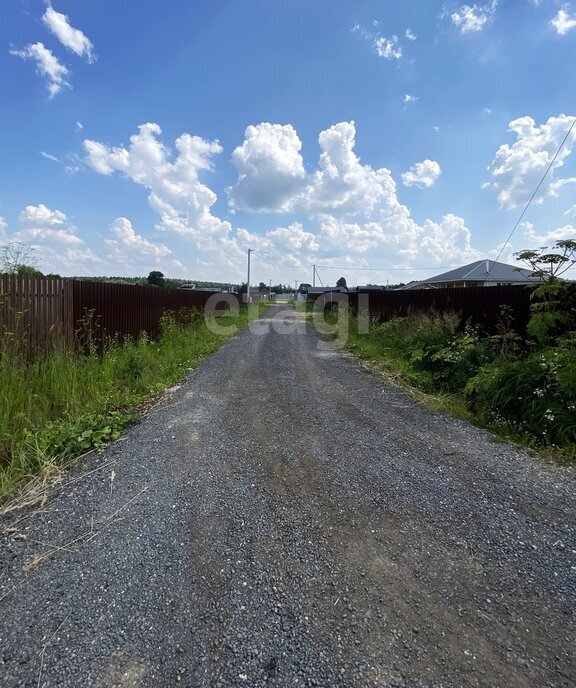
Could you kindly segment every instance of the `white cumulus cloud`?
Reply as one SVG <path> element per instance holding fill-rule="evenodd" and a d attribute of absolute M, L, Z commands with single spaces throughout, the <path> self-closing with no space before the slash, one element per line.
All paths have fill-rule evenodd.
<path fill-rule="evenodd" d="M 411 28 L 407 28 L 405 33 L 405 37 L 410 41 L 415 41 L 417 38 L 417 36 Z"/>
<path fill-rule="evenodd" d="M 282 213 L 289 218 L 286 223 L 266 229 L 233 228 L 211 213 L 217 195 L 200 182 L 199 175 L 211 168 L 213 156 L 221 151 L 219 144 L 185 134 L 178 139 L 173 153 L 162 143 L 160 128 L 155 124 L 142 125 L 127 146 L 113 147 L 98 141 L 85 140 L 86 163 L 101 175 L 117 173 L 149 189 L 149 204 L 160 218 L 157 228 L 173 230 L 194 239 L 199 253 L 188 264 L 187 273 L 198 270 L 197 276 L 210 272 L 242 278 L 246 263 L 246 248 L 255 249 L 253 266 L 260 279 L 276 274 L 278 279 L 294 278 L 303 281 L 309 274 L 311 264 L 349 265 L 351 279 L 354 265 L 378 266 L 412 269 L 417 265 L 438 266 L 468 262 L 482 256 L 472 246 L 471 233 L 463 218 L 448 214 L 439 221 L 429 220 L 420 225 L 413 219 L 409 209 L 398 201 L 395 181 L 389 169 L 374 167 L 363 162 L 356 151 L 356 125 L 352 121 L 336 123 L 319 133 L 320 156 L 315 171 L 306 171 L 302 155 L 302 144 L 295 128 L 287 124 L 260 123 L 247 127 L 243 141 L 232 153 L 232 162 L 238 173 L 237 183 L 228 189 L 229 208 L 256 213 L 270 212 Z M 105 241 L 110 262 L 144 273 L 144 266 L 155 266 L 161 269 L 175 259 L 164 244 L 156 243 L 136 232 L 127 218 L 118 218 Z M 437 172 L 434 161 L 423 161 L 418 182 L 429 185 Z M 415 165 L 412 174 L 419 174 Z"/>
<path fill-rule="evenodd" d="M 410 258 L 415 263 L 420 263 L 426 265 L 443 264 L 450 263 L 454 264 L 471 262 L 481 257 L 481 253 L 471 247 L 472 236 L 463 218 L 450 213 L 442 217 L 440 223 L 427 219 L 422 226 L 418 227 L 414 239 L 406 249 L 400 249 L 399 254 Z"/>
<path fill-rule="evenodd" d="M 117 247 L 121 246 L 132 251 L 155 257 L 155 258 L 167 256 L 172 252 L 166 245 L 153 243 L 136 233 L 132 225 L 131 221 L 126 218 L 121 217 L 116 219 L 111 226 L 110 231 L 114 238 L 105 240 L 109 246 Z"/>
<path fill-rule="evenodd" d="M 315 262 L 320 248 L 317 235 L 312 232 L 305 230 L 302 224 L 298 222 L 294 222 L 285 227 L 278 227 L 261 234 L 255 233 L 243 228 L 238 229 L 236 235 L 236 241 L 242 248 L 249 246 L 255 249 L 255 267 L 259 264 L 269 269 L 273 264 L 281 266 L 284 277 L 298 273 L 302 276 L 308 275 L 310 261 Z"/>
<path fill-rule="evenodd" d="M 290 125 L 261 123 L 246 127 L 244 142 L 233 151 L 232 162 L 239 175 L 238 183 L 228 190 L 232 207 L 240 209 L 246 208 L 261 211 L 282 211 L 288 209 L 296 193 L 302 188 L 306 175 L 303 160 L 300 152 L 302 144 L 294 128 Z"/>
<path fill-rule="evenodd" d="M 516 140 L 512 145 L 504 144 L 499 148 L 489 169 L 492 179 L 492 188 L 496 192 L 500 206 L 505 209 L 510 209 L 528 201 L 554 157 L 560 145 L 574 121 L 574 116 L 562 115 L 551 117 L 539 127 L 531 116 L 521 117 L 510 122 L 509 129 L 516 136 Z M 576 136 L 576 127 L 570 134 L 540 189 L 540 193 L 537 202 L 542 202 L 543 197 L 557 195 L 564 184 L 575 182 L 574 178 L 558 178 L 557 174 L 572 151 Z"/>
<path fill-rule="evenodd" d="M 565 9 L 560 9 L 556 15 L 551 21 L 550 23 L 559 35 L 563 36 L 564 35 L 576 27 L 576 14 L 570 15 L 568 13 Z"/>
<path fill-rule="evenodd" d="M 95 58 L 93 52 L 93 45 L 82 31 L 71 26 L 66 15 L 58 12 L 49 6 L 42 18 L 43 22 L 64 46 L 80 57 L 85 56 L 89 63 L 94 62 Z"/>
<path fill-rule="evenodd" d="M 69 72 L 68 68 L 61 63 L 53 53 L 40 42 L 26 46 L 21 50 L 12 49 L 9 51 L 11 55 L 19 57 L 24 60 L 33 60 L 36 64 L 36 69 L 39 74 L 45 78 L 48 91 L 51 99 L 55 97 L 65 87 L 71 87 L 67 79 Z"/>
<path fill-rule="evenodd" d="M 321 132 L 318 140 L 322 152 L 320 158 L 318 171 L 310 176 L 307 190 L 300 202 L 304 209 L 315 214 L 324 213 L 332 213 L 354 215 L 362 214 L 368 216 L 384 206 L 388 206 L 390 199 L 395 198 L 395 183 L 388 168 L 374 169 L 370 166 L 362 164 L 354 150 L 356 142 L 356 124 L 352 121 L 338 123 Z"/>
<path fill-rule="evenodd" d="M 52 244 L 59 245 L 77 246 L 85 243 L 76 234 L 76 227 L 69 220 L 65 213 L 59 210 L 52 210 L 40 202 L 38 206 L 28 205 L 19 213 L 19 221 L 23 226 L 19 234 L 20 238 L 26 242 L 34 244 L 39 241 L 47 241 Z"/>
<path fill-rule="evenodd" d="M 540 234 L 536 231 L 534 225 L 529 222 L 523 222 L 521 226 L 523 235 L 530 247 L 552 246 L 557 241 L 567 239 L 576 240 L 576 226 L 569 224 L 557 228 Z"/>
<path fill-rule="evenodd" d="M 497 0 L 493 0 L 485 5 L 463 5 L 457 10 L 450 14 L 451 21 L 463 34 L 481 31 L 492 18 L 495 12 L 498 3 Z"/>
<path fill-rule="evenodd" d="M 469 262 L 481 256 L 471 245 L 471 232 L 462 218 L 448 214 L 439 222 L 428 220 L 420 226 L 411 218 L 409 209 L 398 201 L 395 181 L 387 168 L 376 169 L 363 163 L 355 151 L 356 129 L 354 122 L 340 122 L 321 132 L 318 139 L 321 151 L 318 169 L 307 176 L 305 182 L 292 198 L 283 198 L 285 211 L 305 214 L 319 229 L 310 230 L 297 223 L 259 234 L 238 230 L 238 238 L 244 246 L 250 246 L 259 251 L 275 263 L 304 269 L 313 262 L 371 266 L 371 262 L 378 260 L 390 266 L 410 267 L 416 264 L 446 265 L 446 261 Z M 431 185 L 440 173 L 440 166 L 433 161 L 425 161 L 411 171 L 422 185 Z"/>
<path fill-rule="evenodd" d="M 130 220 L 119 216 L 110 227 L 111 238 L 106 238 L 104 242 L 105 258 L 106 262 L 122 272 L 122 274 L 145 274 L 151 270 L 160 268 L 164 270 L 178 271 L 182 274 L 185 270 L 184 264 L 172 257 L 172 252 L 165 244 L 152 242 L 136 232 Z"/>
<path fill-rule="evenodd" d="M 9 238 L 13 241 L 20 241 L 31 247 L 39 261 L 39 268 L 46 273 L 77 274 L 94 274 L 102 271 L 103 265 L 99 257 L 90 249 L 85 246 L 84 241 L 76 234 L 76 228 L 70 221 L 66 214 L 59 210 L 52 210 L 42 203 L 36 206 L 30 204 L 22 210 L 19 216 L 21 228 Z"/>
<path fill-rule="evenodd" d="M 61 210 L 51 210 L 45 204 L 40 203 L 38 206 L 30 205 L 26 206 L 21 212 L 19 216 L 19 221 L 23 224 L 35 224 L 41 226 L 45 226 L 64 225 L 67 221 L 67 217 Z"/>
<path fill-rule="evenodd" d="M 0 238 L 5 236 L 7 227 L 7 223 L 3 217 L 0 217 Z"/>
<path fill-rule="evenodd" d="M 438 162 L 426 159 L 413 165 L 407 172 L 402 174 L 402 180 L 404 185 L 408 187 L 413 186 L 421 188 L 429 188 L 434 185 L 441 173 L 441 169 Z"/>
<path fill-rule="evenodd" d="M 161 128 L 153 122 L 138 126 L 138 133 L 131 136 L 129 147 L 112 147 L 97 141 L 85 139 L 86 164 L 99 174 L 108 175 L 118 172 L 134 182 L 143 186 L 149 191 L 149 206 L 160 216 L 159 229 L 177 232 L 205 245 L 213 244 L 226 239 L 231 229 L 230 224 L 213 215 L 211 209 L 217 199 L 216 194 L 199 180 L 199 173 L 212 170 L 212 157 L 223 151 L 218 141 L 208 141 L 200 137 L 183 134 L 175 141 L 176 155 L 172 154 L 159 138 L 161 134 Z"/>

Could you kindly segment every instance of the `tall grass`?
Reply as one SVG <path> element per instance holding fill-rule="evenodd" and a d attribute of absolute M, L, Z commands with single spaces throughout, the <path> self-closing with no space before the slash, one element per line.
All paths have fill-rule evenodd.
<path fill-rule="evenodd" d="M 560 449 L 564 457 L 576 457 L 576 333 L 570 331 L 546 346 L 533 342 L 522 342 L 511 328 L 508 314 L 504 314 L 498 334 L 487 336 L 461 322 L 455 314 L 421 313 L 380 323 L 373 320 L 367 334 L 358 334 L 355 321 L 352 317 L 347 347 L 361 358 L 377 361 L 387 370 L 411 385 L 442 401 L 446 409 L 523 444 Z"/>
<path fill-rule="evenodd" d="M 183 323 L 168 315 L 163 319 L 161 335 L 157 341 L 150 341 L 144 333 L 135 341 L 111 342 L 100 352 L 89 342 L 85 353 L 71 351 L 59 346 L 31 363 L 26 362 L 13 341 L 5 339 L 0 348 L 0 501 L 17 482 L 39 470 L 45 462 L 75 456 L 118 437 L 122 428 L 129 422 L 137 418 L 140 405 L 178 380 L 203 357 L 212 352 L 222 344 L 226 337 L 212 332 L 200 314 L 191 314 Z M 238 316 L 228 315 L 219 317 L 220 324 L 243 326 L 248 322 L 248 310 L 242 307 Z"/>

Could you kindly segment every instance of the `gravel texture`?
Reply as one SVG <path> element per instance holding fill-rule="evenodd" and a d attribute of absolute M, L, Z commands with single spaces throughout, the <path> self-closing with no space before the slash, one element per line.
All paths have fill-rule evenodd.
<path fill-rule="evenodd" d="M 244 330 L 198 367 L 167 400 L 102 454 L 94 454 L 66 473 L 41 510 L 21 510 L 5 516 L 0 525 L 0 686 L 195 687 L 334 686 L 347 687 L 566 687 L 576 685 L 574 604 L 576 595 L 574 468 L 547 464 L 460 420 L 431 412 L 315 335 L 302 317 L 287 307 L 274 307 L 252 331 Z"/>

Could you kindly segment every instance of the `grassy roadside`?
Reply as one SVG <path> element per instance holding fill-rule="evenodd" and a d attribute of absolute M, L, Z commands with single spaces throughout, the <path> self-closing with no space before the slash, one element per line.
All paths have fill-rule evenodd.
<path fill-rule="evenodd" d="M 576 338 L 572 332 L 560 338 L 551 346 L 525 347 L 510 328 L 504 328 L 499 334 L 488 337 L 469 327 L 462 328 L 455 314 L 419 314 L 404 318 L 398 318 L 384 323 L 370 322 L 368 333 L 358 334 L 358 320 L 351 315 L 347 326 L 331 337 L 369 366 L 381 372 L 394 383 L 406 388 L 422 402 L 434 411 L 442 410 L 467 420 L 521 446 L 538 450 L 550 458 L 562 461 L 573 461 L 576 457 Z M 334 326 L 337 321 L 335 312 L 326 315 L 327 324 Z"/>
<path fill-rule="evenodd" d="M 30 364 L 23 363 L 11 345 L 0 348 L 0 491 L 0 502 L 6 499 L 17 484 L 40 471 L 48 465 L 61 463 L 118 438 L 124 426 L 138 419 L 147 403 L 181 378 L 203 358 L 221 346 L 233 332 L 221 333 L 223 327 L 237 330 L 259 315 L 266 305 L 260 305 L 249 312 L 244 306 L 237 315 L 219 316 L 216 321 L 205 322 L 203 314 L 192 311 L 184 323 L 178 324 L 170 315 L 164 318 L 161 337 L 156 341 L 150 341 L 144 334 L 136 341 L 110 345 L 101 356 L 94 351 L 86 354 L 59 349 Z M 220 329 L 211 326 L 211 322 L 216 322 Z"/>

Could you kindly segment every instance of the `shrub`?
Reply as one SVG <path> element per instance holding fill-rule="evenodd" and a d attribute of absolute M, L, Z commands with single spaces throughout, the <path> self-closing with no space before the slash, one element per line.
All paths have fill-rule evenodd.
<path fill-rule="evenodd" d="M 470 379 L 465 390 L 474 409 L 489 422 L 493 422 L 514 434 L 527 435 L 539 444 L 562 446 L 576 444 L 576 339 L 573 334 L 560 339 L 558 347 L 550 347 L 533 352 L 526 356 L 503 357 L 481 368 L 476 376 Z"/>
<path fill-rule="evenodd" d="M 418 373 L 419 383 L 430 390 L 438 388 L 447 391 L 462 391 L 469 377 L 476 373 L 480 365 L 495 358 L 489 341 L 481 339 L 476 329 L 466 324 L 462 331 L 460 317 L 454 313 L 419 313 L 407 317 L 393 319 L 379 326 L 378 335 L 385 349 L 391 353 L 393 357 L 401 357 Z"/>
<path fill-rule="evenodd" d="M 471 411 L 482 423 L 501 430 L 507 435 L 534 445 L 559 446 L 570 452 L 576 449 L 576 331 L 569 332 L 544 345 L 533 342 L 529 348 L 512 329 L 512 313 L 503 310 L 497 335 L 485 336 L 469 325 L 462 326 L 457 314 L 413 314 L 407 317 L 396 318 L 381 324 L 372 321 L 368 335 L 353 333 L 350 347 L 366 357 L 384 359 L 388 368 L 400 374 L 411 383 L 428 392 L 449 393 L 450 405 L 464 415 Z"/>

